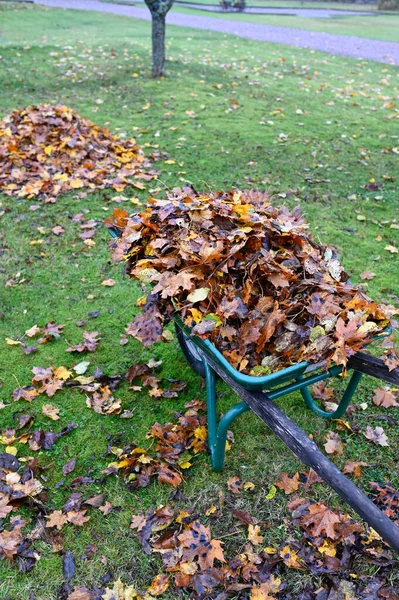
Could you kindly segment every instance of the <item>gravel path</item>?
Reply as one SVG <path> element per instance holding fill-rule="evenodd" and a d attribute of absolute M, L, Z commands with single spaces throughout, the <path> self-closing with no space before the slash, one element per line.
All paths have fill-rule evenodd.
<path fill-rule="evenodd" d="M 296 16 L 304 18 L 330 18 L 338 16 L 369 16 L 376 17 L 375 12 L 365 11 L 344 10 L 340 9 L 304 8 L 292 8 L 264 7 L 247 6 L 242 14 L 260 14 L 285 15 Z M 186 2 L 180 1 L 174 5 L 200 10 L 207 12 L 213 12 L 226 13 L 219 5 L 202 4 L 198 4 L 191 2 Z M 144 4 L 145 0 L 134 0 L 136 2 Z M 232 14 L 239 13 L 239 11 L 232 11 Z"/>
<path fill-rule="evenodd" d="M 323 51 L 333 54 L 351 57 L 358 59 L 368 59 L 390 64 L 399 65 L 399 43 L 369 39 L 352 36 L 336 35 L 299 29 L 272 26 L 201 16 L 170 12 L 167 16 L 167 24 L 221 32 L 261 41 L 285 44 L 293 46 Z M 145 7 L 127 6 L 120 4 L 103 3 L 98 0 L 34 0 L 36 4 L 40 4 L 48 6 L 84 10 L 91 10 L 127 16 L 140 19 L 151 20 L 149 10 Z"/>

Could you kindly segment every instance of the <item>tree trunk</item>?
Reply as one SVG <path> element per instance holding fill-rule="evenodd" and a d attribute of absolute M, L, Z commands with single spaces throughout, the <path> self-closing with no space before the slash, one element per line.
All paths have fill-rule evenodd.
<path fill-rule="evenodd" d="M 160 77 L 164 75 L 165 56 L 165 14 L 152 13 L 152 78 Z"/>

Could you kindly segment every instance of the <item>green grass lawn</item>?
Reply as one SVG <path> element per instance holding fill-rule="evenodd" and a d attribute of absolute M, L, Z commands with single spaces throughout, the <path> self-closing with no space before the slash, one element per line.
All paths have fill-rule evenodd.
<path fill-rule="evenodd" d="M 124 194 L 142 199 L 190 181 L 197 188 L 268 188 L 277 204 L 301 205 L 315 236 L 338 247 L 354 282 L 367 269 L 377 274 L 367 285 L 374 299 L 399 305 L 398 258 L 384 247 L 398 245 L 398 109 L 399 69 L 378 63 L 340 58 L 321 53 L 187 29 L 167 27 L 167 77 L 159 81 L 150 79 L 150 23 L 110 15 L 54 10 L 22 5 L 14 9 L 0 4 L 0 117 L 29 104 L 61 102 L 118 134 L 134 135 L 147 154 L 159 149 L 168 153 L 170 162 L 158 161 L 159 181 L 149 183 L 145 191 L 132 190 Z M 102 222 L 116 206 L 133 207 L 129 202 L 119 205 L 112 200 L 118 194 L 110 190 L 80 198 L 71 193 L 32 212 L 36 199 L 0 198 L 0 381 L 0 400 L 8 406 L 0 411 L 0 430 L 12 427 L 21 411 L 35 417 L 35 428 L 59 430 L 71 421 L 79 426 L 50 450 L 33 453 L 46 468 L 47 509 L 60 508 L 72 491 L 82 491 L 85 498 L 103 492 L 116 509 L 105 517 L 94 509 L 85 527 L 65 526 L 65 548 L 74 552 L 77 570 L 71 585 L 101 586 L 105 576 L 145 588 L 158 571 L 157 557 L 144 555 L 129 524 L 131 515 L 168 501 L 171 488 L 161 483 L 130 493 L 120 478 L 99 473 L 113 459 L 106 453 L 108 444 L 121 448 L 133 439 L 148 448 L 145 433 L 155 420 L 166 424 L 187 400 L 205 395 L 199 378 L 188 369 L 175 341 L 145 349 L 133 339 L 121 346 L 120 337 L 135 311 L 139 288 L 123 276 L 121 266 L 111 264 L 106 231 L 99 225 L 92 248 L 83 244 L 78 223 L 71 221 L 74 214 L 87 210 L 86 218 Z M 67 388 L 50 400 L 60 410 L 61 420 L 54 423 L 42 415 L 43 395 L 29 404 L 10 401 L 13 388 L 30 383 L 32 366 L 71 366 L 83 358 L 69 355 L 65 348 L 80 341 L 83 330 L 75 324 L 97 309 L 102 313 L 85 326 L 102 334 L 98 351 L 88 355 L 90 374 L 97 366 L 109 374 L 121 373 L 133 363 L 152 357 L 163 361 L 160 374 L 190 382 L 178 399 L 156 399 L 123 386 L 116 391 L 124 409 L 135 411 L 131 420 L 99 415 L 86 407 L 84 395 Z M 227 490 L 226 481 L 235 473 L 256 485 L 257 493 L 230 497 L 232 504 L 269 522 L 264 544 L 270 546 L 287 540 L 287 498 L 280 490 L 271 501 L 264 498 L 283 470 L 292 475 L 302 466 L 254 415 L 245 415 L 232 426 L 235 438 L 222 474 L 212 473 L 206 455 L 199 455 L 183 486 L 184 500 L 175 501 L 178 506 L 195 506 L 200 512 Z M 368 406 L 353 413 L 353 423 L 360 432 L 341 431 L 345 454 L 333 460 L 339 465 L 360 458 L 369 463 L 360 485 L 369 493 L 369 482 L 389 479 L 398 486 L 397 426 L 383 416 L 399 418 L 398 408 L 379 409 L 370 401 L 377 382 L 366 378 L 356 398 Z M 34 546 L 42 557 L 32 572 L 23 574 L 7 561 L 0 561 L 0 598 L 54 600 L 63 581 L 62 557 L 40 540 Z M 39 353 L 26 356 L 18 346 L 7 346 L 4 337 L 19 338 L 27 328 L 53 320 L 67 325 L 61 339 L 39 347 Z M 322 446 L 326 432 L 337 428 L 306 411 L 299 394 L 281 401 L 284 410 Z M 280 574 L 291 593 L 319 589 L 322 577 L 285 568 Z M 211 523 L 214 537 L 226 535 L 226 556 L 242 551 L 246 535 L 229 536 L 231 517 Z M 367 443 L 362 433 L 368 425 L 383 426 L 391 445 L 385 448 Z M 327 486 L 317 484 L 308 495 L 337 506 L 340 502 Z M 95 483 L 70 490 L 70 482 L 76 477 L 90 474 Z M 221 386 L 220 411 L 234 403 L 233 394 Z M 64 478 L 61 467 L 72 457 L 78 458 L 75 471 Z M 357 569 L 365 575 L 374 575 L 379 567 L 361 564 Z M 21 509 L 29 528 L 35 526 L 29 508 Z M 57 224 L 64 226 L 65 234 L 57 238 L 49 230 Z M 96 545 L 94 557 L 85 560 L 87 544 Z M 108 289 L 100 283 L 109 276 L 118 282 Z M 375 192 L 364 189 L 371 180 L 382 186 Z M 17 444 L 19 457 L 31 452 L 22 444 Z M 398 583 L 394 568 L 390 580 Z M 162 598 L 173 600 L 169 591 Z"/>

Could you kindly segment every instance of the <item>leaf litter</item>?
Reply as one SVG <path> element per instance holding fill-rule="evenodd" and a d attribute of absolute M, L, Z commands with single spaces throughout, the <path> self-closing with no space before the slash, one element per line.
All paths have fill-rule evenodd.
<path fill-rule="evenodd" d="M 33 198 L 40 198 L 47 202 L 54 202 L 60 194 L 85 188 L 92 192 L 109 186 L 120 192 L 137 179 L 145 181 L 156 177 L 150 161 L 146 158 L 134 139 L 125 139 L 111 134 L 108 129 L 101 127 L 86 119 L 72 109 L 62 105 L 53 106 L 46 104 L 40 104 L 17 109 L 0 121 L 0 190 L 10 196 Z M 58 235 L 63 232 L 58 229 L 54 233 Z"/>

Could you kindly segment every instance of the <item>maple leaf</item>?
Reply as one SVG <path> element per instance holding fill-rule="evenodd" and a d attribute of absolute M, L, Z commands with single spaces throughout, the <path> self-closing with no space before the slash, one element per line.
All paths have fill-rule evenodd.
<path fill-rule="evenodd" d="M 66 515 L 67 521 L 71 523 L 76 526 L 83 526 L 90 518 L 90 516 L 85 516 L 87 511 L 87 510 L 83 509 L 83 510 L 74 511 L 70 511 L 66 513 Z"/>
<path fill-rule="evenodd" d="M 215 560 L 219 560 L 221 562 L 225 562 L 222 546 L 222 541 L 211 539 L 210 530 L 199 522 L 194 520 L 190 529 L 185 530 L 177 537 L 185 549 L 182 558 L 184 561 L 191 562 L 196 558 L 201 569 L 207 569 L 212 568 Z"/>
<path fill-rule="evenodd" d="M 47 528 L 55 527 L 59 530 L 61 530 L 63 526 L 68 520 L 66 515 L 60 510 L 55 510 L 50 514 L 46 516 L 47 521 L 46 526 Z"/>
<path fill-rule="evenodd" d="M 268 581 L 264 582 L 259 585 L 254 585 L 251 590 L 250 600 L 274 600 L 274 594 L 278 593 L 280 589 L 281 583 L 281 579 L 277 578 L 271 573 Z M 273 596 L 269 595 L 273 593 Z"/>
<path fill-rule="evenodd" d="M 227 482 L 227 486 L 229 490 L 230 491 L 235 494 L 237 494 L 242 490 L 244 486 L 244 482 L 237 477 L 238 476 L 234 476 L 230 478 L 229 478 Z"/>
<path fill-rule="evenodd" d="M 369 466 L 367 462 L 361 461 L 348 461 L 345 465 L 343 469 L 343 472 L 348 474 L 353 473 L 355 477 L 359 477 L 358 478 L 362 477 L 362 472 L 361 467 L 364 466 Z"/>
<path fill-rule="evenodd" d="M 161 467 L 158 472 L 158 481 L 166 483 L 175 487 L 179 486 L 182 481 L 182 477 L 176 472 L 167 467 Z"/>
<path fill-rule="evenodd" d="M 317 383 L 312 386 L 312 390 L 314 397 L 326 401 L 333 401 L 335 392 L 334 393 L 334 388 L 326 386 L 326 382 L 322 381 Z"/>
<path fill-rule="evenodd" d="M 396 400 L 396 396 L 387 388 L 381 387 L 374 390 L 373 403 L 378 406 L 382 406 L 386 408 L 394 406 L 399 406 L 399 404 Z"/>
<path fill-rule="evenodd" d="M 3 557 L 9 560 L 13 560 L 16 556 L 20 545 L 22 541 L 22 535 L 19 527 L 15 527 L 10 531 L 5 530 L 0 533 L 0 558 Z"/>
<path fill-rule="evenodd" d="M 218 310 L 218 314 L 222 315 L 226 319 L 230 317 L 237 317 L 241 319 L 244 319 L 248 313 L 248 309 L 245 305 L 243 301 L 240 297 L 236 296 L 235 298 L 230 301 L 224 296 Z"/>
<path fill-rule="evenodd" d="M 283 322 L 286 318 L 286 313 L 283 311 L 278 309 L 278 305 L 276 302 L 272 312 L 267 315 L 267 320 L 265 326 L 261 329 L 260 336 L 258 340 L 256 348 L 257 352 L 261 351 L 266 343 L 270 340 L 279 324 Z"/>
<path fill-rule="evenodd" d="M 13 509 L 13 508 L 9 503 L 9 497 L 6 495 L 0 492 L 0 519 L 4 519 Z"/>
<path fill-rule="evenodd" d="M 33 366 L 32 371 L 34 374 L 34 382 L 37 383 L 44 380 L 51 378 L 53 374 L 52 368 L 51 367 L 47 368 L 45 368 L 38 366 L 40 367 L 34 367 Z"/>
<path fill-rule="evenodd" d="M 341 522 L 339 516 L 328 508 L 325 504 L 318 503 L 316 504 L 312 504 L 308 506 L 308 514 L 303 516 L 301 519 L 301 525 L 310 531 L 310 534 L 314 537 L 318 537 L 323 535 L 323 533 L 328 537 L 333 540 L 337 539 L 338 535 L 334 526 Z"/>
<path fill-rule="evenodd" d="M 84 586 L 76 586 L 73 591 L 68 595 L 67 600 L 93 600 L 93 593 Z"/>
<path fill-rule="evenodd" d="M 327 441 L 324 445 L 325 451 L 329 454 L 335 454 L 339 455 L 343 454 L 343 445 L 341 440 L 339 434 L 331 431 L 329 431 L 326 437 Z"/>
<path fill-rule="evenodd" d="M 54 377 L 48 377 L 50 378 L 43 379 L 39 388 L 38 389 L 38 394 L 45 392 L 49 398 L 50 397 L 54 396 L 56 392 L 62 389 L 65 382 Z"/>
<path fill-rule="evenodd" d="M 364 436 L 369 440 L 378 445 L 385 446 L 389 446 L 388 439 L 382 427 L 378 426 L 373 429 L 371 426 L 367 426 Z"/>
<path fill-rule="evenodd" d="M 336 324 L 334 335 L 337 340 L 335 344 L 335 350 L 332 359 L 338 364 L 346 365 L 348 356 L 350 356 L 361 349 L 366 335 L 365 331 L 361 332 L 355 320 L 349 321 L 346 325 L 344 320 L 340 317 L 339 317 Z"/>
<path fill-rule="evenodd" d="M 257 545 L 261 544 L 263 542 L 264 538 L 264 537 L 260 535 L 260 527 L 257 525 L 249 524 L 248 527 L 248 539 L 252 544 Z"/>
<path fill-rule="evenodd" d="M 85 351 L 94 352 L 97 348 L 98 344 L 100 340 L 100 336 L 99 332 L 90 332 L 84 331 L 83 336 L 83 343 L 78 344 L 67 349 L 67 352 L 77 352 L 81 353 Z"/>
<path fill-rule="evenodd" d="M 371 280 L 375 277 L 375 273 L 374 273 L 370 271 L 365 271 L 360 274 L 360 278 L 363 280 Z"/>
<path fill-rule="evenodd" d="M 121 399 L 115 399 L 108 385 L 100 387 L 99 391 L 94 391 L 93 393 L 86 396 L 86 404 L 88 407 L 93 409 L 96 413 L 105 415 L 114 414 L 119 414 L 121 411 Z"/>
<path fill-rule="evenodd" d="M 40 333 L 41 329 L 35 324 L 30 328 L 25 331 L 25 335 L 26 335 L 29 337 L 34 337 Z"/>
<path fill-rule="evenodd" d="M 298 489 L 299 485 L 299 473 L 295 473 L 293 477 L 289 477 L 287 473 L 283 472 L 280 477 L 279 481 L 277 481 L 275 485 L 279 488 L 283 490 L 286 494 L 290 494 Z"/>
<path fill-rule="evenodd" d="M 60 419 L 59 414 L 59 409 L 55 407 L 50 404 L 44 404 L 42 407 L 42 413 L 46 416 L 53 420 L 58 420 Z"/>
<path fill-rule="evenodd" d="M 150 311 L 146 311 L 136 316 L 133 322 L 130 323 L 125 330 L 128 335 L 131 335 L 143 343 L 144 346 L 148 346 L 161 340 L 163 331 L 162 328 L 162 323 L 157 313 Z"/>
<path fill-rule="evenodd" d="M 394 353 L 390 352 L 384 358 L 384 362 L 386 366 L 387 366 L 389 371 L 391 371 L 399 367 L 399 354 L 398 352 Z"/>
<path fill-rule="evenodd" d="M 34 386 L 30 385 L 31 386 L 20 387 L 16 388 L 12 393 L 12 397 L 14 401 L 16 401 L 20 399 L 23 399 L 29 402 L 32 402 L 34 398 L 38 395 L 38 391 L 37 390 Z"/>
<path fill-rule="evenodd" d="M 283 561 L 289 568 L 298 569 L 302 569 L 304 568 L 298 555 L 295 551 L 291 549 L 289 545 L 287 545 L 280 550 L 279 554 Z"/>
<path fill-rule="evenodd" d="M 101 595 L 101 600 L 141 600 L 142 596 L 138 594 L 135 589 L 131 586 L 125 587 L 119 578 L 113 585 L 112 589 L 110 588 L 106 588 L 105 593 Z M 82 600 L 80 598 L 76 598 L 76 600 Z M 70 598 L 66 599 L 70 600 Z M 92 598 L 89 599 L 92 600 Z M 87 599 L 82 599 L 83 600 Z"/>

